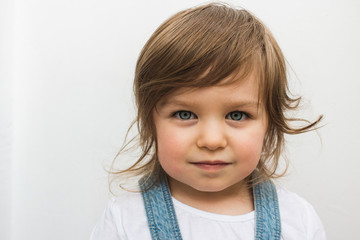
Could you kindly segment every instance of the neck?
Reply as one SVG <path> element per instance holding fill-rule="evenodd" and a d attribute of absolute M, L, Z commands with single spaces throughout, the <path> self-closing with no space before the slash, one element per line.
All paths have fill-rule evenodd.
<path fill-rule="evenodd" d="M 172 196 L 179 201 L 185 204 L 198 209 L 201 210 L 213 213 L 227 215 L 239 215 L 248 213 L 254 210 L 254 206 L 252 193 L 252 189 L 247 183 L 243 182 L 238 183 L 223 190 L 215 192 L 206 192 L 197 190 L 189 186 L 175 180 L 169 177 L 169 184 Z"/>

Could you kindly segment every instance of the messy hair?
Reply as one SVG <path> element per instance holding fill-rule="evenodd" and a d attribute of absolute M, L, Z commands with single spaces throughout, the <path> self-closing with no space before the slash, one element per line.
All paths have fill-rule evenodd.
<path fill-rule="evenodd" d="M 285 174 L 277 172 L 279 161 L 284 145 L 284 134 L 300 134 L 314 129 L 323 116 L 312 122 L 301 119 L 288 117 L 286 113 L 289 110 L 296 110 L 300 102 L 301 97 L 292 97 L 289 91 L 288 86 L 285 60 L 281 50 L 268 28 L 257 18 L 247 10 L 234 8 L 224 4 L 212 3 L 179 12 L 168 19 L 154 32 L 143 48 L 137 62 L 134 81 L 134 91 L 137 109 L 137 117 L 133 124 L 137 126 L 139 134 L 138 143 L 141 147 L 142 153 L 134 164 L 126 169 L 112 172 L 114 174 L 132 173 L 138 176 L 159 174 L 162 170 L 157 157 L 157 146 L 156 133 L 152 115 L 154 107 L 162 99 L 180 88 L 198 88 L 224 84 L 224 78 L 228 79 L 225 84 L 229 84 L 244 79 L 251 74 L 256 73 L 259 85 L 259 101 L 264 108 L 268 121 L 268 126 L 264 141 L 262 154 L 256 170 L 257 176 L 263 180 L 278 177 Z M 305 123 L 300 127 L 290 126 L 293 121 L 301 121 Z M 119 152 L 120 153 L 127 147 L 129 143 Z"/>

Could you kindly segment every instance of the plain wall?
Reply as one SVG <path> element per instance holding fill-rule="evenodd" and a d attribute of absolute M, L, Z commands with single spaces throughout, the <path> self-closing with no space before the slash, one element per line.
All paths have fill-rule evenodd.
<path fill-rule="evenodd" d="M 11 231 L 11 211 L 12 205 L 11 206 L 12 173 L 12 132 L 13 128 L 12 121 L 12 2 L 8 0 L 0 1 L 0 239 L 10 239 Z"/>
<path fill-rule="evenodd" d="M 180 10 L 202 3 L 194 0 L 175 1 L 157 0 L 152 1 L 78 0 L 14 0 L 0 3 L 8 9 L 1 19 L 6 19 L 6 24 L 1 23 L 1 71 L 1 118 L 1 155 L 0 210 L 6 209 L 5 215 L 0 214 L 0 240 L 73 240 L 88 239 L 91 231 L 101 214 L 110 195 L 107 186 L 107 175 L 103 167 L 108 165 L 120 148 L 127 129 L 134 116 L 132 90 L 132 80 L 137 57 L 142 47 L 153 31 L 168 17 Z M 293 70 L 290 74 L 291 85 L 296 93 L 304 96 L 304 104 L 298 115 L 314 120 L 320 114 L 324 114 L 324 127 L 317 131 L 297 136 L 289 136 L 286 154 L 291 163 L 288 176 L 281 180 L 281 184 L 302 196 L 312 203 L 323 221 L 329 239 L 360 239 L 360 231 L 357 218 L 360 214 L 360 190 L 358 178 L 359 160 L 359 111 L 360 107 L 359 82 L 360 2 L 354 0 L 328 1 L 245 0 L 227 2 L 245 7 L 263 20 L 273 32 Z"/>

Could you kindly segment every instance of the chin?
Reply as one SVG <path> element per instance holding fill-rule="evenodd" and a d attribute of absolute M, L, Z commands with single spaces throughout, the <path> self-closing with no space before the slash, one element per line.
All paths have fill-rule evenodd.
<path fill-rule="evenodd" d="M 198 187 L 193 186 L 194 189 L 201 192 L 206 192 L 211 193 L 220 192 L 226 189 L 228 187 L 220 186 L 212 186 L 206 185 L 208 186 L 196 186 Z"/>

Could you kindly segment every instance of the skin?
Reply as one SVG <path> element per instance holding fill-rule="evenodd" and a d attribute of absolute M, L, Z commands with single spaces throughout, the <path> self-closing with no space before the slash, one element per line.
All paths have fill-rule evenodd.
<path fill-rule="evenodd" d="M 233 215 L 245 214 L 254 210 L 251 188 L 246 185 L 243 180 L 253 172 L 259 161 L 267 126 L 267 117 L 262 107 L 258 103 L 258 85 L 254 74 L 247 78 L 229 85 L 217 86 L 195 89 L 180 89 L 159 102 L 154 110 L 153 115 L 157 137 L 157 151 L 159 162 L 168 176 L 172 196 L 178 200 L 190 206 L 206 211 L 220 214 Z"/>

